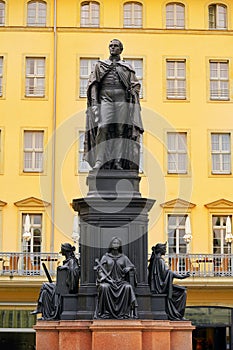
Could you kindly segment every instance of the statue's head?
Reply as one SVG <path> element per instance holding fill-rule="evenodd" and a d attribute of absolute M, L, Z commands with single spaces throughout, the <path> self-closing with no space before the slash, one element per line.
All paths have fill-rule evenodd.
<path fill-rule="evenodd" d="M 61 253 L 69 253 L 69 252 L 71 253 L 75 251 L 75 247 L 73 246 L 69 243 L 65 243 L 61 244 Z"/>
<path fill-rule="evenodd" d="M 122 242 L 120 238 L 118 237 L 113 237 L 109 245 L 108 252 L 111 252 L 113 250 L 118 250 L 119 253 L 122 253 Z"/>
<path fill-rule="evenodd" d="M 110 41 L 109 46 L 110 54 L 114 56 L 115 55 L 120 55 L 123 50 L 123 45 L 121 41 L 117 39 L 114 39 Z"/>
<path fill-rule="evenodd" d="M 159 254 L 160 253 L 161 255 L 165 255 L 166 253 L 167 246 L 167 242 L 163 243 L 159 243 L 157 244 L 153 247 L 152 248 L 152 249 L 155 254 Z"/>

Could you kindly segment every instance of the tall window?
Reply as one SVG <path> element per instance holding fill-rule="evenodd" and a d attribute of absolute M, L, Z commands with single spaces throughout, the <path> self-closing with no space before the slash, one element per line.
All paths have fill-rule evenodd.
<path fill-rule="evenodd" d="M 130 64 L 135 71 L 137 79 L 139 80 L 141 86 L 140 91 L 140 98 L 143 98 L 143 60 L 141 59 L 131 59 L 125 58 L 125 61 Z"/>
<path fill-rule="evenodd" d="M 25 95 L 28 97 L 32 96 L 40 97 L 44 97 L 45 95 L 45 58 L 26 58 L 26 88 Z"/>
<path fill-rule="evenodd" d="M 230 134 L 228 133 L 212 133 L 211 136 L 211 146 L 212 168 L 212 173 L 215 174 L 230 174 L 231 172 L 231 151 L 230 138 Z"/>
<path fill-rule="evenodd" d="M 83 27 L 99 27 L 100 21 L 100 7 L 98 2 L 91 1 L 89 2 L 83 2 L 81 5 L 81 21 L 80 26 Z"/>
<path fill-rule="evenodd" d="M 187 157 L 187 133 L 183 132 L 177 133 L 179 132 L 168 132 L 167 135 L 167 145 L 168 173 L 171 174 L 185 174 L 188 172 Z"/>
<path fill-rule="evenodd" d="M 166 28 L 177 29 L 184 29 L 185 27 L 185 8 L 183 4 L 177 3 L 170 3 L 166 5 Z"/>
<path fill-rule="evenodd" d="M 89 77 L 90 74 L 93 69 L 94 65 L 98 59 L 99 58 L 81 58 L 80 61 L 80 86 L 79 97 L 86 97 L 87 86 Z"/>
<path fill-rule="evenodd" d="M 43 154 L 44 132 L 42 131 L 24 131 L 24 172 L 43 172 Z"/>
<path fill-rule="evenodd" d="M 27 6 L 27 25 L 30 26 L 38 26 L 42 27 L 46 26 L 46 12 L 47 6 L 46 2 L 42 1 L 30 1 Z"/>
<path fill-rule="evenodd" d="M 226 232 L 226 224 L 227 216 L 223 216 L 213 215 L 212 218 L 213 241 L 213 253 L 216 254 L 226 254 L 228 253 L 228 249 L 227 244 L 225 240 Z"/>
<path fill-rule="evenodd" d="M 88 163 L 84 159 L 83 161 L 84 149 L 84 139 L 85 135 L 83 131 L 80 131 L 78 135 L 78 146 L 79 144 L 78 153 L 78 171 L 81 172 L 87 172 L 91 169 Z"/>
<path fill-rule="evenodd" d="M 227 61 L 212 61 L 211 59 L 210 64 L 210 99 L 213 100 L 229 100 L 229 62 Z"/>
<path fill-rule="evenodd" d="M 209 13 L 209 29 L 227 29 L 227 8 L 225 5 L 219 4 L 211 4 L 208 9 Z"/>
<path fill-rule="evenodd" d="M 186 61 L 184 60 L 167 60 L 166 63 L 166 70 L 167 78 L 166 76 L 167 85 L 167 89 L 166 91 L 167 95 L 167 99 L 186 99 Z"/>
<path fill-rule="evenodd" d="M 124 4 L 124 27 L 127 28 L 138 28 L 142 27 L 142 4 L 135 2 L 128 2 Z"/>
<path fill-rule="evenodd" d="M 30 222 L 30 227 L 31 239 L 27 241 L 29 242 L 24 242 L 24 244 L 26 244 L 25 250 L 28 252 L 37 253 L 41 252 L 42 236 L 42 214 L 29 214 Z M 22 235 L 24 232 L 24 225 L 26 217 L 26 214 L 22 214 L 22 225 L 23 223 L 22 231 Z M 38 260 L 38 257 L 36 257 L 36 260 Z"/>
<path fill-rule="evenodd" d="M 0 1 L 0 26 L 4 26 L 5 24 L 5 3 L 4 1 Z"/>
<path fill-rule="evenodd" d="M 0 56 L 0 97 L 2 97 L 3 93 L 3 58 L 4 57 Z"/>
<path fill-rule="evenodd" d="M 169 254 L 179 254 L 186 253 L 187 249 L 187 246 L 183 238 L 185 234 L 185 222 L 187 215 L 168 215 L 168 243 L 169 251 L 168 249 Z"/>

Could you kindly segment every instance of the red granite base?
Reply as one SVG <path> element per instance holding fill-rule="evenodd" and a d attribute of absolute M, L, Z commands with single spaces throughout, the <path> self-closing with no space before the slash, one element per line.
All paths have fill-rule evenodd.
<path fill-rule="evenodd" d="M 192 331 L 194 328 L 189 321 L 181 321 L 177 322 L 173 321 L 137 320 L 94 320 L 88 321 L 84 320 L 76 321 L 38 321 L 35 327 L 36 333 L 36 350 L 64 350 L 68 349 L 75 350 L 163 350 L 192 350 Z"/>

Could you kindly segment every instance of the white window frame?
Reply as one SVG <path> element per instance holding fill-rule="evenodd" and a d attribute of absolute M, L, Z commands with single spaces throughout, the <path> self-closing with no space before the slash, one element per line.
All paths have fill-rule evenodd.
<path fill-rule="evenodd" d="M 209 63 L 210 85 L 210 100 L 225 101 L 229 100 L 230 93 L 229 88 L 229 61 L 227 60 L 210 60 Z M 215 70 L 214 68 L 214 64 L 216 68 Z M 228 67 L 225 70 L 224 67 Z M 225 74 L 221 74 L 225 72 L 227 73 Z"/>
<path fill-rule="evenodd" d="M 212 132 L 211 135 L 211 173 L 214 174 L 231 174 L 231 134 L 229 133 Z M 224 139 L 226 136 L 229 139 L 227 143 L 225 142 L 224 144 Z M 229 164 L 229 165 L 228 169 L 225 168 L 224 164 Z M 219 139 L 214 144 L 214 137 Z M 213 145 L 216 144 L 215 148 Z M 229 146 L 226 148 L 227 144 Z M 214 159 L 218 159 L 216 160 L 214 162 Z"/>
<path fill-rule="evenodd" d="M 221 215 L 215 214 L 213 214 L 212 217 L 212 222 L 213 242 L 213 254 L 226 254 L 230 251 L 228 251 L 228 246 L 225 240 L 226 232 L 226 220 L 228 215 L 224 215 L 220 214 Z M 220 240 L 220 246 L 218 243 L 216 246 L 215 241 L 216 240 L 217 242 L 217 238 L 215 238 L 215 234 L 214 230 L 220 231 L 220 236 L 218 240 Z M 214 220 L 215 218 L 219 218 L 216 220 L 219 220 L 219 225 L 214 224 Z M 231 220 L 232 222 L 232 216 L 229 216 Z M 220 251 L 216 251 L 216 249 L 220 249 Z M 230 249 L 231 251 L 231 247 L 230 245 Z"/>
<path fill-rule="evenodd" d="M 124 59 L 127 63 L 131 65 L 135 72 L 137 78 L 141 86 L 140 91 L 139 97 L 142 98 L 144 97 L 143 91 L 144 93 L 143 84 L 143 59 L 141 58 L 124 58 Z"/>
<path fill-rule="evenodd" d="M 6 5 L 4 1 L 0 1 L 0 26 L 5 26 L 5 9 Z"/>
<path fill-rule="evenodd" d="M 185 29 L 185 8 L 184 4 L 180 3 L 168 3 L 166 6 L 166 28 L 169 29 Z M 182 9 L 182 17 L 181 19 L 177 18 L 179 17 L 179 9 Z M 180 20 L 180 24 L 179 22 Z"/>
<path fill-rule="evenodd" d="M 166 62 L 166 97 L 167 99 L 171 99 L 186 100 L 187 98 L 187 92 L 186 71 L 186 60 L 184 59 L 174 60 L 176 59 L 167 59 Z M 183 74 L 180 73 L 183 71 Z"/>
<path fill-rule="evenodd" d="M 44 154 L 44 139 L 45 135 L 43 130 L 24 130 L 24 134 L 23 135 L 24 138 L 23 143 L 24 147 L 23 166 L 23 172 L 26 173 L 35 172 L 40 173 L 44 172 L 44 158 L 43 160 Z M 26 134 L 31 134 L 32 141 L 31 143 L 31 147 L 27 147 L 26 142 Z M 28 167 L 26 165 L 26 154 L 29 154 L 31 157 L 30 161 L 32 166 Z M 42 140 L 38 142 L 41 143 L 41 146 L 37 146 L 37 142 L 36 137 L 41 137 Z M 39 166 L 36 165 L 37 161 L 39 164 Z M 39 159 L 36 157 L 39 156 Z"/>
<path fill-rule="evenodd" d="M 46 58 L 44 57 L 26 57 L 25 82 L 25 97 L 45 97 L 45 78 L 46 62 Z M 30 68 L 30 61 L 32 65 Z M 33 67 L 32 71 L 29 70 Z"/>
<path fill-rule="evenodd" d="M 78 165 L 78 172 L 81 173 L 87 172 L 92 169 L 91 168 L 88 162 L 84 160 L 83 161 L 84 150 L 84 146 L 85 132 L 80 130 L 77 130 L 77 135 L 78 141 L 77 145 L 78 145 L 77 153 Z"/>
<path fill-rule="evenodd" d="M 167 173 L 170 174 L 188 174 L 188 150 L 187 139 L 188 137 L 187 132 L 175 132 L 171 131 L 173 132 L 167 132 Z M 172 144 L 172 142 L 174 146 L 174 147 L 169 146 Z M 173 143 L 172 139 L 170 137 L 173 137 Z M 184 164 L 183 168 L 182 164 Z"/>
<path fill-rule="evenodd" d="M 44 1 L 29 1 L 27 5 L 27 26 L 45 27 L 46 26 L 47 10 L 47 3 Z M 32 12 L 32 16 L 31 14 Z"/>
<path fill-rule="evenodd" d="M 99 58 L 90 58 L 80 57 L 79 64 L 79 96 L 80 98 L 85 97 L 86 99 L 87 93 L 87 86 L 89 78 L 90 75 L 94 67 L 94 65 Z M 88 64 L 84 65 L 85 61 Z M 83 70 L 85 70 L 85 71 L 83 74 Z"/>
<path fill-rule="evenodd" d="M 43 213 L 37 213 L 39 212 L 34 213 L 24 213 L 23 211 L 22 216 L 22 238 L 23 236 L 24 230 L 24 226 L 26 215 L 28 214 L 30 219 L 30 229 L 31 237 L 29 241 L 27 242 L 26 243 L 23 239 L 23 250 L 29 253 L 38 253 L 42 252 L 42 246 L 43 226 Z M 39 236 L 35 234 L 35 230 L 40 230 L 40 236 L 39 234 L 40 240 L 40 244 L 35 244 L 36 238 Z M 36 224 L 35 219 L 36 217 L 40 217 L 40 222 Z M 38 258 L 37 256 L 37 260 L 39 260 Z M 39 247 L 39 249 L 36 248 Z"/>
<path fill-rule="evenodd" d="M 123 16 L 124 20 L 123 27 L 126 28 L 142 28 L 143 22 L 143 7 L 141 3 L 139 2 L 125 2 L 123 6 Z"/>
<path fill-rule="evenodd" d="M 226 30 L 227 28 L 227 6 L 223 4 L 210 4 L 208 8 L 208 13 L 209 29 L 222 30 Z"/>
<path fill-rule="evenodd" d="M 85 1 L 81 3 L 81 5 L 80 12 L 81 10 L 80 17 L 80 27 L 99 27 L 100 25 L 100 5 L 98 2 L 94 1 Z"/>
<path fill-rule="evenodd" d="M 182 240 L 185 234 L 185 221 L 187 217 L 187 214 L 183 214 L 182 213 L 178 214 L 167 214 L 167 229 L 168 249 L 168 254 L 178 254 L 182 253 L 183 254 L 187 253 L 187 245 L 184 240 L 182 245 L 179 243 L 183 241 Z M 172 238 L 175 240 L 175 245 L 170 243 L 171 240 L 169 236 L 169 232 L 172 232 L 176 235 Z M 169 218 L 172 218 L 170 217 L 175 218 L 175 223 L 173 224 L 169 224 Z M 185 251 L 181 252 L 183 246 L 184 249 L 183 250 Z M 183 224 L 182 225 L 181 221 L 184 220 Z M 171 251 L 172 246 L 173 248 L 174 251 Z"/>

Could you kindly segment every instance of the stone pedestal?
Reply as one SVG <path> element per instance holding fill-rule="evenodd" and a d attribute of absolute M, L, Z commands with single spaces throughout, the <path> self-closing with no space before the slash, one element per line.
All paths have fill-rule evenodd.
<path fill-rule="evenodd" d="M 105 170 L 98 173 L 90 172 L 88 178 L 89 191 L 87 197 L 73 200 L 73 209 L 79 213 L 80 221 L 80 247 L 81 273 L 77 319 L 92 319 L 95 309 L 97 292 L 95 282 L 96 278 L 96 274 L 94 270 L 95 258 L 100 258 L 107 250 L 111 239 L 116 236 L 122 239 L 123 247 L 123 251 L 129 258 L 136 267 L 138 284 L 135 292 L 138 303 L 138 315 L 140 319 L 152 319 L 150 291 L 147 281 L 148 247 L 148 214 L 155 201 L 145 198 L 141 198 L 139 191 L 139 186 L 140 178 L 136 171 L 107 171 Z"/>
<path fill-rule="evenodd" d="M 94 320 L 90 321 L 38 321 L 35 327 L 36 331 L 36 350 L 62 350 L 66 349 L 85 350 L 148 350 L 192 350 L 192 331 L 194 328 L 189 321 L 163 321 L 141 320 Z"/>

